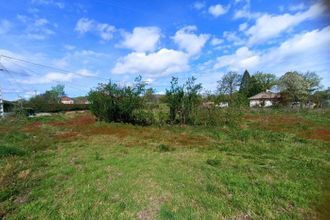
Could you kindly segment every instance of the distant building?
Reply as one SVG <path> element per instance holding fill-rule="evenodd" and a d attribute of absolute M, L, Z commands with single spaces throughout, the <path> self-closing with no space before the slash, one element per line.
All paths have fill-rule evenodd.
<path fill-rule="evenodd" d="M 208 101 L 210 102 L 203 102 L 202 104 L 203 108 L 209 108 L 207 109 L 212 108 L 216 105 L 214 104 L 216 103 L 212 102 Z"/>
<path fill-rule="evenodd" d="M 60 100 L 62 104 L 74 104 L 74 100 L 69 97 L 65 96 L 61 97 L 61 100 Z"/>
<path fill-rule="evenodd" d="M 281 101 L 281 97 L 280 93 L 275 93 L 268 90 L 267 90 L 249 98 L 250 102 L 250 107 L 269 107 L 279 103 Z"/>
<path fill-rule="evenodd" d="M 74 98 L 74 103 L 77 104 L 83 104 L 87 105 L 91 103 L 90 102 L 87 97 L 76 97 L 78 98 Z"/>
<path fill-rule="evenodd" d="M 217 105 L 215 106 L 221 108 L 225 108 L 229 107 L 229 103 L 227 102 L 221 102 Z"/>

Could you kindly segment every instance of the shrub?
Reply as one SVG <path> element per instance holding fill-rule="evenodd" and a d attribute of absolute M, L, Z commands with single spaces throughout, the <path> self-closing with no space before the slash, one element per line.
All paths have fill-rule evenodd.
<path fill-rule="evenodd" d="M 89 93 L 90 109 L 95 116 L 96 116 L 98 120 L 109 122 L 121 122 L 139 124 L 151 124 L 153 121 L 152 115 L 143 110 L 144 104 L 143 95 L 145 91 L 145 83 L 142 82 L 142 77 L 137 77 L 133 86 L 127 86 L 121 87 L 114 83 L 110 82 L 107 84 L 100 84 L 98 88 L 94 90 Z"/>
<path fill-rule="evenodd" d="M 139 110 L 141 109 L 133 111 L 132 116 L 133 114 L 133 122 L 134 124 L 145 125 L 151 125 L 153 124 L 155 120 L 154 121 L 154 116 L 152 112 L 144 110 Z"/>

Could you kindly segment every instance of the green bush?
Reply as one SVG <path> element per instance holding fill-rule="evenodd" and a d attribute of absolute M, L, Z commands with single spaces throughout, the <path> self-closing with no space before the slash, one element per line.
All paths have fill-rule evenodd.
<path fill-rule="evenodd" d="M 145 90 L 145 83 L 142 82 L 142 77 L 137 77 L 133 86 L 127 86 L 121 87 L 114 83 L 110 82 L 107 84 L 100 84 L 98 88 L 90 92 L 88 98 L 91 103 L 90 108 L 91 112 L 96 116 L 98 120 L 102 121 L 111 122 L 121 122 L 137 124 L 146 125 L 152 124 L 154 121 L 153 114 L 148 112 L 144 110 L 145 105 L 143 97 Z"/>
<path fill-rule="evenodd" d="M 133 116 L 133 122 L 134 124 L 145 125 L 150 125 L 154 124 L 155 121 L 153 113 L 149 111 L 143 110 L 136 110 L 132 112 Z"/>

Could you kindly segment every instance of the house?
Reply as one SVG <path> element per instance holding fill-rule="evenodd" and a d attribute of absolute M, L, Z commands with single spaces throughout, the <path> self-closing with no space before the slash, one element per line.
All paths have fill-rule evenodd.
<path fill-rule="evenodd" d="M 86 98 L 88 97 L 78 97 L 74 99 L 74 103 L 77 104 L 81 104 L 86 105 L 90 104 L 90 101 Z"/>
<path fill-rule="evenodd" d="M 250 102 L 250 107 L 269 107 L 279 103 L 281 99 L 281 97 L 280 93 L 275 93 L 268 90 L 264 91 L 266 92 L 262 92 L 256 95 L 249 98 Z"/>
<path fill-rule="evenodd" d="M 65 96 L 63 96 L 62 98 L 61 96 L 60 102 L 63 104 L 74 104 L 74 100 L 69 97 Z"/>

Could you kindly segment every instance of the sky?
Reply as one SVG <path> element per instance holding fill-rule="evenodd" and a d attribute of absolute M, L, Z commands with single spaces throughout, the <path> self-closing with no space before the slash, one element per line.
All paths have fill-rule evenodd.
<path fill-rule="evenodd" d="M 141 75 L 145 81 L 159 93 L 163 93 L 168 88 L 172 76 L 178 77 L 182 83 L 189 77 L 193 76 L 203 84 L 204 91 L 216 91 L 217 82 L 227 71 L 236 71 L 242 74 L 246 68 L 252 75 L 258 71 L 274 74 L 280 76 L 289 71 L 315 71 L 322 79 L 322 84 L 325 88 L 330 86 L 330 13 L 323 1 L 281 0 L 203 0 L 199 1 L 179 0 L 146 0 L 142 1 L 130 0 L 74 0 L 70 1 L 58 0 L 0 0 L 0 70 L 0 83 L 4 99 L 13 100 L 20 98 L 28 98 L 36 94 L 40 94 L 58 84 L 65 84 L 65 92 L 71 97 L 85 95 L 100 83 L 105 83 L 110 80 L 121 85 L 130 85 L 137 76 Z"/>

